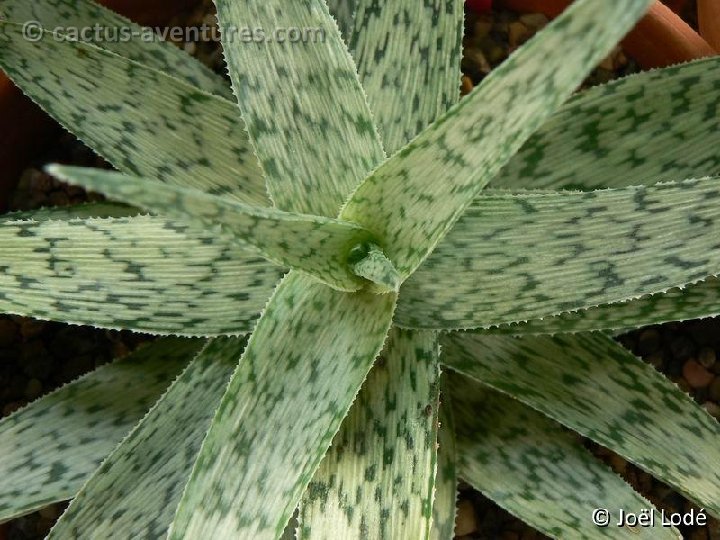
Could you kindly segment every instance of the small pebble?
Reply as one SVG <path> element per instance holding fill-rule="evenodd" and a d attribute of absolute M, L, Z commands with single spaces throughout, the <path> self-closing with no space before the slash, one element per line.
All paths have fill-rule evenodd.
<path fill-rule="evenodd" d="M 626 460 L 621 457 L 617 455 L 613 454 L 610 458 L 609 463 L 611 467 L 616 473 L 621 475 L 625 474 L 628 464 Z"/>
<path fill-rule="evenodd" d="M 706 401 L 703 405 L 706 411 L 712 416 L 719 420 L 720 420 L 720 405 L 711 401 Z"/>
<path fill-rule="evenodd" d="M 530 29 L 537 30 L 541 29 L 547 25 L 549 21 L 547 17 L 543 14 L 536 13 L 538 14 L 524 14 L 519 17 L 519 20 Z"/>
<path fill-rule="evenodd" d="M 682 361 L 687 360 L 695 354 L 695 345 L 691 339 L 681 335 L 673 339 L 670 344 L 671 351 L 674 357 Z"/>
<path fill-rule="evenodd" d="M 2 410 L 2 416 L 8 416 L 19 409 L 23 407 L 23 403 L 19 402 L 12 402 L 5 405 Z"/>
<path fill-rule="evenodd" d="M 711 368 L 715 364 L 716 360 L 716 353 L 711 347 L 705 347 L 701 349 L 698 355 L 698 361 L 703 367 L 707 368 Z"/>
<path fill-rule="evenodd" d="M 456 518 L 455 533 L 458 536 L 462 536 L 471 534 L 477 531 L 477 520 L 474 508 L 470 500 L 461 500 L 458 504 L 458 509 Z"/>
<path fill-rule="evenodd" d="M 530 33 L 527 27 L 523 23 L 519 22 L 514 22 L 509 24 L 508 31 L 509 39 L 509 43 L 511 47 L 517 47 L 527 40 Z"/>
<path fill-rule="evenodd" d="M 471 79 L 467 76 L 463 76 L 462 78 L 461 87 L 461 91 L 462 95 L 466 95 L 470 93 L 473 89 L 474 85 Z"/>
<path fill-rule="evenodd" d="M 51 206 L 66 206 L 70 204 L 70 199 L 68 195 L 63 191 L 54 191 L 49 195 L 48 200 Z"/>
<path fill-rule="evenodd" d="M 707 386 L 715 379 L 714 374 L 711 373 L 704 367 L 694 359 L 691 359 L 686 361 L 683 367 L 683 378 L 687 381 L 691 388 L 702 388 Z"/>

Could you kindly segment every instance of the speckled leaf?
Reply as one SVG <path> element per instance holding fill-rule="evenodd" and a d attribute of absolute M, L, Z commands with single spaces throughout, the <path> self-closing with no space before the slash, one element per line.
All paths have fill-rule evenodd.
<path fill-rule="evenodd" d="M 4 213 L 0 216 L 0 222 L 18 221 L 27 220 L 41 221 L 54 220 L 66 220 L 94 218 L 119 218 L 136 216 L 141 213 L 137 208 L 120 203 L 110 202 L 88 202 L 75 205 L 44 207 L 37 209 L 22 211 L 15 211 Z"/>
<path fill-rule="evenodd" d="M 441 387 L 442 391 L 439 416 L 440 420 L 438 434 L 438 460 L 436 480 L 436 490 L 433 505 L 432 530 L 430 537 L 435 540 L 453 540 L 456 518 L 456 508 L 458 489 L 457 453 L 454 416 L 452 411 L 451 392 L 446 383 L 447 378 L 443 375 L 441 379 Z"/>
<path fill-rule="evenodd" d="M 384 159 L 384 153 L 351 57 L 323 0 L 245 0 L 241 2 L 216 0 L 225 54 L 233 85 L 252 142 L 266 173 L 268 190 L 278 208 L 303 213 L 336 217 L 343 202 L 366 175 Z M 277 28 L 297 28 L 311 32 L 322 31 L 323 40 L 310 38 L 303 42 L 278 41 L 270 33 Z M 249 26 L 266 29 L 266 41 L 248 43 L 227 39 L 231 32 L 228 28 Z"/>
<path fill-rule="evenodd" d="M 548 192 L 512 194 L 489 191 L 477 199 L 432 255 L 404 285 L 396 321 L 402 326 L 452 329 L 486 327 L 496 324 L 522 321 L 634 298 L 702 280 L 720 270 L 720 224 L 717 220 L 717 206 L 720 199 L 720 179 L 712 178 L 674 183 L 590 192 Z"/>
<path fill-rule="evenodd" d="M 125 538 L 162 538 L 170 524 L 204 437 L 246 343 L 245 338 L 221 338 L 210 342 L 122 443 L 109 456 L 83 487 L 48 537 L 60 539 L 82 537 L 90 531 L 95 538 L 110 538 L 121 532 Z"/>
<path fill-rule="evenodd" d="M 179 223 L 148 216 L 114 219 L 79 219 L 64 221 L 42 221 L 29 219 L 35 212 L 11 214 L 0 222 L 0 312 L 109 328 L 123 328 L 158 334 L 205 335 L 238 334 L 250 331 L 283 271 L 261 259 L 248 257 L 243 249 L 218 237 L 213 231 L 199 232 Z"/>
<path fill-rule="evenodd" d="M 435 488 L 439 386 L 438 342 L 435 332 L 414 332 L 395 329 L 391 331 L 385 349 L 373 368 L 320 467 L 310 483 L 301 505 L 299 539 L 380 538 L 399 538 L 426 539 L 430 537 L 432 500 Z"/>
<path fill-rule="evenodd" d="M 485 79 L 479 87 L 372 174 L 355 192 L 341 214 L 344 219 L 362 224 L 377 236 L 384 251 L 403 277 L 409 276 L 443 238 L 480 190 L 494 177 L 526 140 L 570 95 L 590 69 L 599 61 L 645 11 L 650 1 L 609 0 L 602 2 L 579 0 Z M 560 47 L 563 55 L 556 54 Z"/>
<path fill-rule="evenodd" d="M 443 361 L 452 367 L 527 404 L 561 423 L 609 448 L 685 494 L 709 512 L 720 516 L 720 424 L 669 380 L 605 335 L 597 333 L 572 335 L 517 338 L 500 336 L 475 336 L 471 334 L 449 334 L 444 342 Z"/>
<path fill-rule="evenodd" d="M 63 125 L 121 171 L 226 196 L 248 204 L 265 205 L 269 204 L 261 170 L 249 144 L 242 120 L 234 103 L 206 92 L 154 69 L 146 67 L 91 44 L 60 39 L 46 33 L 40 41 L 33 42 L 23 39 L 20 26 L 0 22 L 0 65 L 20 88 Z"/>
<path fill-rule="evenodd" d="M 253 250 L 276 263 L 305 271 L 339 290 L 354 291 L 362 287 L 363 281 L 353 273 L 348 260 L 353 249 L 370 241 L 369 233 L 357 225 L 328 218 L 284 212 L 273 208 L 252 206 L 228 200 L 196 190 L 178 187 L 102 170 L 61 166 L 50 166 L 48 172 L 68 182 L 144 208 L 148 210 L 198 226 L 198 230 L 218 228 L 239 245 Z"/>
<path fill-rule="evenodd" d="M 720 103 L 717 96 L 720 91 L 720 57 L 713 57 L 660 70 L 645 72 L 588 90 L 574 97 L 534 134 L 498 177 L 492 181 L 492 186 L 516 188 L 569 187 L 583 189 L 649 184 L 664 180 L 676 180 L 720 173 Z"/>
<path fill-rule="evenodd" d="M 168 338 L 143 347 L 124 359 L 98 369 L 38 400 L 0 421 L 0 522 L 24 514 L 52 503 L 73 497 L 102 461 L 142 417 L 201 347 L 203 342 Z"/>
<path fill-rule="evenodd" d="M 358 73 L 383 140 L 385 150 L 389 155 L 397 151 L 459 100 L 461 45 L 464 19 L 463 0 L 437 0 L 409 3 L 405 0 L 356 0 L 355 29 L 349 48 L 357 62 Z"/>
<path fill-rule="evenodd" d="M 276 290 L 256 328 L 204 442 L 169 535 L 171 539 L 209 537 L 219 540 L 240 538 L 269 539 L 279 537 L 328 448 L 383 343 L 391 321 L 396 294 L 377 295 L 366 292 L 351 294 L 335 291 L 299 273 L 291 272 Z"/>
<path fill-rule="evenodd" d="M 616 526 L 620 509 L 636 513 L 654 507 L 606 466 L 595 459 L 575 437 L 547 418 L 522 404 L 456 374 L 450 379 L 458 436 L 459 472 L 463 479 L 502 507 L 545 534 L 554 538 L 581 539 L 607 538 L 632 540 L 639 539 L 681 539 L 677 529 L 661 528 L 658 510 L 654 510 L 657 518 L 654 527 L 638 527 Z M 614 521 L 606 528 L 596 526 L 592 521 L 593 511 L 598 508 L 608 509 Z"/>
<path fill-rule="evenodd" d="M 214 94 L 232 99 L 232 93 L 228 83 L 199 61 L 188 54 L 181 48 L 159 38 L 151 28 L 143 27 L 116 13 L 90 0 L 46 0 L 30 2 L 23 0 L 4 0 L 0 6 L 0 17 L 14 23 L 23 24 L 30 21 L 39 23 L 43 27 L 51 31 L 61 32 L 68 29 L 76 35 L 68 35 L 73 39 L 84 39 L 110 51 L 149 67 L 178 78 Z M 80 32 L 87 27 L 92 32 Z M 99 35 L 95 36 L 97 27 Z"/>
<path fill-rule="evenodd" d="M 356 8 L 357 0 L 326 0 L 331 13 L 335 19 L 341 32 L 341 34 L 346 43 L 349 43 L 351 38 L 354 26 L 354 16 Z"/>
<path fill-rule="evenodd" d="M 524 323 L 502 325 L 485 330 L 483 332 L 515 335 L 538 334 L 571 333 L 593 330 L 627 330 L 644 326 L 674 321 L 681 321 L 720 316 L 720 279 L 711 276 L 706 281 L 627 302 L 604 305 L 577 312 L 567 313 L 544 319 L 531 320 Z"/>

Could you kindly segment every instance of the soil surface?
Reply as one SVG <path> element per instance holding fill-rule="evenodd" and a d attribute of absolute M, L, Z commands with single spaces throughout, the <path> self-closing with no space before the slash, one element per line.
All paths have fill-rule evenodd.
<path fill-rule="evenodd" d="M 151 337 L 127 332 L 107 331 L 11 316 L 0 316 L 0 415 L 5 416 L 40 396 L 112 359 L 124 355 Z M 673 380 L 716 418 L 720 418 L 720 318 L 650 327 L 619 337 L 620 342 Z M 535 14 L 519 16 L 509 12 L 497 11 L 481 14 L 469 12 L 467 17 L 462 89 L 465 95 L 511 52 L 547 23 L 544 16 Z M 45 206 L 74 204 L 102 197 L 60 183 L 40 171 L 45 163 L 58 162 L 87 166 L 108 167 L 106 163 L 70 135 L 64 134 L 48 154 L 41 156 L 24 172 L 11 201 L 11 210 L 30 210 Z M 520 539 L 545 538 L 466 485 L 461 483 L 458 503 L 457 539 Z M 685 498 L 608 450 L 586 441 L 588 447 L 658 507 L 673 511 L 687 510 L 693 506 Z M 58 504 L 0 526 L 0 539 L 23 540 L 43 538 L 64 508 L 65 504 Z M 585 85 L 599 84 L 639 70 L 634 62 L 617 49 L 590 76 Z M 178 43 L 220 73 L 224 73 L 222 55 L 217 43 Z M 172 25 L 186 26 L 215 23 L 211 1 L 207 0 L 199 8 L 176 18 Z M 695 540 L 720 540 L 720 522 L 711 519 L 707 527 L 682 529 L 683 537 Z"/>

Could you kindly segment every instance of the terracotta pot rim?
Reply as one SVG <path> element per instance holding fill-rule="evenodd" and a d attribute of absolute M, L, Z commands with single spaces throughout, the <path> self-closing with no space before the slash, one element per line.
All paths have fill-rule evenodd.
<path fill-rule="evenodd" d="M 658 0 L 654 1 L 648 12 L 621 43 L 629 56 L 635 59 L 643 69 L 659 68 L 717 54 L 714 48 L 709 45 L 706 40 L 668 7 Z M 542 13 L 551 18 L 556 17 L 570 4 L 572 0 L 500 0 L 500 4 L 511 10 L 523 13 L 535 12 Z"/>

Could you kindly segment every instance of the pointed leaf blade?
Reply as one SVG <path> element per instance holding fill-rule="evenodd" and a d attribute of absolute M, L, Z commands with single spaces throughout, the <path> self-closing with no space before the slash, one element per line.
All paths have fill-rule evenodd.
<path fill-rule="evenodd" d="M 143 347 L 120 361 L 104 366 L 40 399 L 0 421 L 0 522 L 33 511 L 50 503 L 72 498 L 103 460 L 142 417 L 201 347 L 203 342 L 168 338 Z"/>
<path fill-rule="evenodd" d="M 357 62 L 357 70 L 384 144 L 385 151 L 392 155 L 459 100 L 461 48 L 464 21 L 463 0 L 433 0 L 429 2 L 407 2 L 403 0 L 388 0 L 381 2 L 370 0 L 356 0 L 355 27 L 349 48 Z"/>
<path fill-rule="evenodd" d="M 599 330 L 608 330 L 619 332 L 649 325 L 677 321 L 715 317 L 720 315 L 720 278 L 711 277 L 699 283 L 622 303 L 602 305 L 577 312 L 566 313 L 544 319 L 531 320 L 523 323 L 503 325 L 482 331 L 486 333 L 520 335 L 570 333 Z"/>
<path fill-rule="evenodd" d="M 451 392 L 446 383 L 446 379 L 444 375 L 441 379 L 442 390 L 440 412 L 440 423 L 438 433 L 438 461 L 436 483 L 436 491 L 433 506 L 432 532 L 431 538 L 439 540 L 453 540 L 455 536 L 454 532 L 457 512 L 458 478 L 458 459 L 454 416 L 452 411 Z"/>
<path fill-rule="evenodd" d="M 527 192 L 516 194 L 489 192 L 477 199 L 445 240 L 403 287 L 396 321 L 402 326 L 451 329 L 474 328 L 523 321 L 635 298 L 703 280 L 719 271 L 720 259 L 716 238 L 720 232 L 716 206 L 720 191 L 720 179 L 709 179 L 591 192 Z"/>
<path fill-rule="evenodd" d="M 720 144 L 720 117 L 717 110 L 717 98 L 720 81 L 720 58 L 714 57 L 667 68 L 639 73 L 583 92 L 572 98 L 533 135 L 490 185 L 500 188 L 568 188 L 588 190 L 646 184 L 651 185 L 660 181 L 698 177 L 720 173 L 720 159 L 716 150 Z"/>
<path fill-rule="evenodd" d="M 435 486 L 439 387 L 439 373 L 437 336 L 431 332 L 414 332 L 391 330 L 386 348 L 375 365 L 319 468 L 309 485 L 300 508 L 298 538 L 412 538 L 421 539 L 430 537 L 432 500 Z"/>
<path fill-rule="evenodd" d="M 638 527 L 616 526 L 619 509 L 640 514 L 643 509 L 653 509 L 658 517 L 659 512 L 607 467 L 594 459 L 581 444 L 559 426 L 523 404 L 456 375 L 451 380 L 453 391 L 453 405 L 458 428 L 458 448 L 460 464 L 460 476 L 502 507 L 542 532 L 554 538 L 673 539 L 681 538 L 677 529 L 662 527 L 659 517 L 652 527 Z M 613 520 L 606 529 L 593 524 L 593 511 L 598 508 L 608 509 Z"/>
<path fill-rule="evenodd" d="M 19 87 L 65 127 L 121 171 L 232 198 L 249 204 L 268 205 L 263 175 L 250 146 L 235 104 L 156 70 L 142 65 L 88 43 L 71 41 L 45 32 L 37 43 L 25 40 L 19 25 L 0 21 L 0 66 Z M 50 66 L 46 61 L 49 57 L 55 59 Z"/>
<path fill-rule="evenodd" d="M 50 166 L 48 172 L 66 181 L 145 208 L 154 212 L 183 220 L 191 224 L 210 229 L 218 226 L 237 244 L 251 248 L 277 264 L 303 270 L 339 290 L 354 291 L 362 287 L 362 280 L 351 271 L 348 259 L 354 247 L 371 242 L 369 234 L 357 225 L 332 219 L 284 212 L 271 208 L 246 205 L 194 190 L 165 185 L 146 179 L 93 169 L 57 166 Z"/>
<path fill-rule="evenodd" d="M 292 271 L 283 281 L 271 299 L 251 338 L 238 368 L 232 379 L 204 443 L 169 534 L 171 539 L 207 536 L 218 539 L 253 538 L 276 538 L 281 535 L 305 488 L 319 465 L 382 345 L 390 326 L 395 300 L 394 294 L 378 295 L 365 292 L 350 294 L 338 292 Z"/>
<path fill-rule="evenodd" d="M 198 232 L 183 224 L 149 216 L 109 219 L 36 220 L 35 213 L 11 214 L 0 225 L 0 312 L 114 329 L 125 328 L 141 332 L 198 336 L 248 333 L 251 329 L 283 271 L 258 258 L 249 257 L 244 250 L 220 238 L 212 231 Z"/>
<path fill-rule="evenodd" d="M 336 218 L 340 207 L 351 191 L 385 157 L 352 60 L 324 1 L 287 2 L 283 0 L 248 0 L 241 2 L 218 0 L 217 5 L 224 50 L 234 90 L 253 145 L 266 174 L 268 190 L 274 203 L 281 209 Z M 249 24 L 267 31 L 266 40 L 244 44 L 229 38 L 233 28 L 240 28 Z M 297 43 L 278 39 L 270 33 L 283 28 L 296 28 L 312 34 Z"/>
<path fill-rule="evenodd" d="M 114 12 L 90 0 L 59 0 L 36 2 L 27 2 L 23 0 L 4 0 L 0 8 L 0 18 L 14 23 L 23 24 L 29 22 L 38 23 L 41 27 L 59 32 L 73 33 L 72 39 L 82 39 L 131 60 L 180 79 L 190 84 L 222 97 L 232 99 L 232 94 L 228 83 L 199 61 L 188 54 L 184 50 L 158 38 L 153 28 L 145 28 Z M 80 31 L 87 28 L 93 32 Z"/>
<path fill-rule="evenodd" d="M 93 535 L 111 537 L 119 531 L 128 538 L 151 537 L 162 538 L 170 524 L 204 437 L 246 343 L 245 338 L 222 338 L 210 341 L 129 435 L 108 457 L 83 487 L 47 538 L 68 538 L 76 535 L 77 531 L 92 531 Z"/>
<path fill-rule="evenodd" d="M 368 177 L 353 195 L 341 214 L 342 218 L 364 225 L 381 241 L 381 246 L 402 276 L 407 277 L 416 269 L 451 228 L 480 190 L 496 175 L 523 143 L 571 94 L 589 71 L 632 26 L 650 4 L 647 0 L 630 3 L 623 0 L 599 2 L 580 0 L 498 68 L 471 94 Z M 567 54 L 557 55 L 558 48 L 562 48 Z"/>
<path fill-rule="evenodd" d="M 512 338 L 497 336 L 477 336 L 467 333 L 448 336 L 444 343 L 444 361 L 453 368 L 517 399 L 576 431 L 609 448 L 677 489 L 715 515 L 720 515 L 720 425 L 675 385 L 606 336 L 600 333 L 543 337 Z"/>

